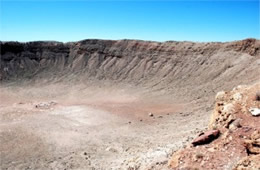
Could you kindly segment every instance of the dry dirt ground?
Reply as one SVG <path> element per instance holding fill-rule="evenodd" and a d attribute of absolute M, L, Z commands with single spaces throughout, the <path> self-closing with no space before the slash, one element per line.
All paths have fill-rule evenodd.
<path fill-rule="evenodd" d="M 0 169 L 167 169 L 167 163 L 174 151 L 190 143 L 193 137 L 206 128 L 212 111 L 214 107 L 214 97 L 219 90 L 230 90 L 234 87 L 243 84 L 250 84 L 260 81 L 260 41 L 255 39 L 248 39 L 224 43 L 218 42 L 199 43 L 186 41 L 182 42 L 173 41 L 165 42 L 158 42 L 134 40 L 97 40 L 93 39 L 67 43 L 42 41 L 25 43 L 13 42 L 0 42 L 0 143 L 1 160 Z"/>
<path fill-rule="evenodd" d="M 183 146 L 207 124 L 208 118 L 203 112 L 196 112 L 195 103 L 184 103 L 171 100 L 171 96 L 165 97 L 146 95 L 137 89 L 123 88 L 119 89 L 91 87 L 85 89 L 83 85 L 72 86 L 61 84 L 44 85 L 44 87 L 40 85 L 19 87 L 15 86 L 1 87 L 0 92 L 1 103 L 0 107 L 1 169 L 138 169 L 159 169 L 167 167 L 167 163 L 173 151 Z M 38 105 L 42 103 L 42 107 Z M 153 116 L 149 115 L 151 112 Z"/>

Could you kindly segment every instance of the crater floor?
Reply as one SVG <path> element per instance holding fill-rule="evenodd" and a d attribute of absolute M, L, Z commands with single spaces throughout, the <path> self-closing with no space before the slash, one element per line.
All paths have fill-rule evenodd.
<path fill-rule="evenodd" d="M 160 95 L 154 96 L 143 96 L 140 91 L 136 92 L 132 90 L 123 89 L 99 89 L 95 87 L 90 87 L 79 91 L 73 90 L 70 86 L 62 84 L 54 84 L 47 86 L 1 87 L 0 94 L 0 98 L 4 99 L 0 106 L 1 164 L 1 169 L 92 169 L 117 169 L 138 168 L 142 169 L 167 167 L 167 162 L 171 156 L 172 152 L 184 145 L 206 125 L 209 117 L 205 117 L 205 113 L 198 112 L 199 107 L 195 107 L 196 103 L 186 103 L 171 100 L 171 96 L 165 97 L 160 99 Z"/>

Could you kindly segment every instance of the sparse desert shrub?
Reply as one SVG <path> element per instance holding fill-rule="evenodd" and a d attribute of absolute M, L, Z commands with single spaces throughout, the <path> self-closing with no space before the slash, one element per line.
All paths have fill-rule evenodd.
<path fill-rule="evenodd" d="M 201 159 L 205 156 L 201 153 L 196 153 L 195 158 L 197 159 Z"/>
<path fill-rule="evenodd" d="M 259 90 L 256 94 L 255 99 L 256 101 L 260 101 L 260 92 Z"/>

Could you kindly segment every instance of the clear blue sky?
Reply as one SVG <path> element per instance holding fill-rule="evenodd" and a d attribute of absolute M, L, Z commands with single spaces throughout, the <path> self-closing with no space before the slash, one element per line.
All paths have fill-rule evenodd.
<path fill-rule="evenodd" d="M 259 0 L 226 1 L 222 0 L 218 1 L 143 1 L 81 1 L 49 1 L 16 1 L 0 0 L 1 9 L 0 10 L 0 40 L 4 41 L 8 41 L 12 40 L 17 41 L 54 40 L 66 42 L 92 38 L 105 39 L 137 39 L 161 41 L 172 40 L 209 41 L 227 41 L 243 39 L 248 37 L 260 39 L 259 16 Z"/>

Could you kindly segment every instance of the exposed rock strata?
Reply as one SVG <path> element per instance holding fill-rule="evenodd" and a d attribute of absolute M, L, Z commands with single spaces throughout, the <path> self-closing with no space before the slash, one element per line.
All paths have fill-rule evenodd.
<path fill-rule="evenodd" d="M 9 42 L 1 42 L 1 61 L 0 74 L 1 82 L 19 81 L 24 80 L 48 79 L 55 78 L 61 80 L 79 79 L 88 81 L 93 80 L 104 80 L 129 83 L 156 90 L 173 91 L 176 95 L 179 93 L 184 96 L 188 96 L 192 98 L 200 98 L 206 95 L 212 95 L 222 88 L 231 88 L 235 85 L 242 83 L 247 83 L 256 82 L 260 73 L 260 41 L 253 39 L 246 39 L 246 40 L 223 43 L 207 43 L 179 42 L 171 41 L 162 43 L 157 42 L 130 40 L 121 40 L 117 41 L 107 40 L 85 40 L 77 42 L 66 43 L 52 42 L 31 42 L 27 43 Z"/>

